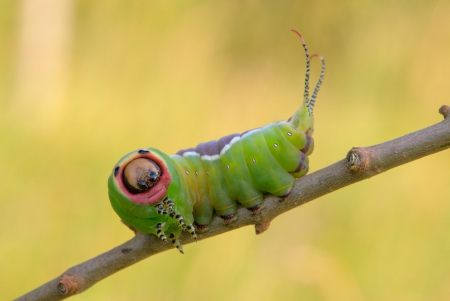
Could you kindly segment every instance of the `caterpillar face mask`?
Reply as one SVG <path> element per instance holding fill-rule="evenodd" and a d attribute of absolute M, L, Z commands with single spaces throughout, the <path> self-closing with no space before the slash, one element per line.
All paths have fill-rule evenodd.
<path fill-rule="evenodd" d="M 301 35 L 294 30 L 300 37 L 306 54 L 306 75 L 303 101 L 299 109 L 288 120 L 274 123 L 239 134 L 234 134 L 212 141 L 200 144 L 196 147 L 182 150 L 170 156 L 154 148 L 145 148 L 134 151 L 122 157 L 113 169 L 108 181 L 109 197 L 113 208 L 125 224 L 136 231 L 143 233 L 156 235 L 163 241 L 170 241 L 183 254 L 183 249 L 178 239 L 182 231 L 188 231 L 193 239 L 197 240 L 196 232 L 204 231 L 215 213 L 226 223 L 231 223 L 237 211 L 238 203 L 255 214 L 259 213 L 265 192 L 277 196 L 286 196 L 292 188 L 295 179 L 304 176 L 308 170 L 308 156 L 313 152 L 314 142 L 312 136 L 314 128 L 313 110 L 316 97 L 323 80 L 325 69 L 325 61 L 320 55 L 314 55 L 322 60 L 322 68 L 319 80 L 309 99 L 309 87 L 310 57 L 305 43 Z"/>

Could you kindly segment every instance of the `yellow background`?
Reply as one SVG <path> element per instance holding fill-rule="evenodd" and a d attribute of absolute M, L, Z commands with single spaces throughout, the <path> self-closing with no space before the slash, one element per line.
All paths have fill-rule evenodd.
<path fill-rule="evenodd" d="M 423 1 L 134 1 L 5 0 L 0 5 L 0 278 L 1 298 L 7 300 L 17 297 L 52 279 L 70 267 L 110 249 L 131 238 L 132 233 L 121 224 L 108 203 L 106 181 L 113 166 L 123 154 L 140 147 L 156 147 L 172 154 L 179 149 L 288 118 L 299 106 L 303 94 L 304 56 L 299 39 L 289 28 L 295 28 L 303 34 L 311 53 L 319 53 L 327 59 L 327 73 L 315 110 L 315 150 L 310 159 L 312 172 L 343 158 L 351 147 L 377 144 L 426 127 L 443 120 L 437 111 L 442 104 L 450 104 L 450 4 L 449 0 Z M 187 246 L 183 256 L 174 250 L 155 256 L 113 275 L 71 300 L 450 300 L 450 154 L 447 150 L 325 196 L 274 220 L 269 231 L 257 237 L 251 226 Z M 312 83 L 317 79 L 321 64 L 315 59 L 312 66 Z"/>

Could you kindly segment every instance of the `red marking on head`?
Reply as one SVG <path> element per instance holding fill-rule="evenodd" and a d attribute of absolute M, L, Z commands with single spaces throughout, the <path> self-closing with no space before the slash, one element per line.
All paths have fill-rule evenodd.
<path fill-rule="evenodd" d="M 171 182 L 171 177 L 169 172 L 164 162 L 158 157 L 150 151 L 144 154 L 137 153 L 126 161 L 121 164 L 119 170 L 117 177 L 115 177 L 122 192 L 124 194 L 134 203 L 140 205 L 152 205 L 162 201 L 166 194 L 169 186 Z M 123 180 L 123 173 L 126 166 L 132 161 L 139 158 L 147 158 L 153 161 L 160 167 L 161 171 L 161 176 L 158 182 L 148 190 L 142 193 L 134 194 L 128 191 Z"/>

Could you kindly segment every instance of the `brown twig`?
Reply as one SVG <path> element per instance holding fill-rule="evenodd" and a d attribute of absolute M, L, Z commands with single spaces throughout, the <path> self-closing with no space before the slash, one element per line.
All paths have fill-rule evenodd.
<path fill-rule="evenodd" d="M 268 229 L 271 220 L 285 212 L 324 195 L 346 186 L 374 176 L 395 167 L 434 153 L 450 148 L 450 116 L 450 106 L 442 106 L 439 111 L 444 116 L 445 120 L 435 125 L 384 143 L 368 147 L 355 147 L 350 150 L 346 158 L 334 164 L 296 180 L 293 189 L 284 200 L 273 196 L 267 196 L 264 201 L 262 210 L 258 215 L 254 215 L 244 208 L 238 209 L 237 220 L 225 226 L 218 216 L 214 218 L 207 231 L 198 235 L 200 240 L 242 227 L 254 224 L 257 235 Z M 16 300 L 61 300 L 86 290 L 101 280 L 118 271 L 153 255 L 173 248 L 170 244 L 164 243 L 155 236 L 138 234 L 130 240 L 119 246 L 96 257 L 69 269 L 60 276 L 19 298 Z M 181 244 L 187 244 L 192 242 L 189 234 L 180 237 Z"/>

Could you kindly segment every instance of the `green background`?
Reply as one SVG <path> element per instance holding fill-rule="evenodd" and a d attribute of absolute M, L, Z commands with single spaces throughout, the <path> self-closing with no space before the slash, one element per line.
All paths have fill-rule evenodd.
<path fill-rule="evenodd" d="M 442 104 L 450 104 L 450 5 L 449 1 L 188 1 L 134 1 L 4 0 L 0 5 L 0 276 L 1 298 L 7 300 L 17 297 L 52 279 L 70 267 L 111 249 L 132 237 L 132 233 L 121 224 L 109 204 L 106 181 L 114 165 L 123 154 L 140 147 L 155 147 L 171 154 L 182 148 L 287 118 L 298 108 L 303 94 L 304 55 L 299 38 L 289 30 L 293 27 L 303 34 L 311 53 L 319 53 L 327 59 L 327 71 L 315 110 L 315 151 L 310 158 L 311 172 L 343 159 L 351 147 L 377 144 L 426 127 L 443 120 L 437 111 Z M 255 236 L 252 226 L 186 246 L 184 256 L 173 250 L 149 258 L 106 279 L 71 300 L 450 300 L 450 152 L 444 151 L 332 193 L 277 218 L 263 235 Z M 321 61 L 313 59 L 312 82 L 318 77 Z"/>

